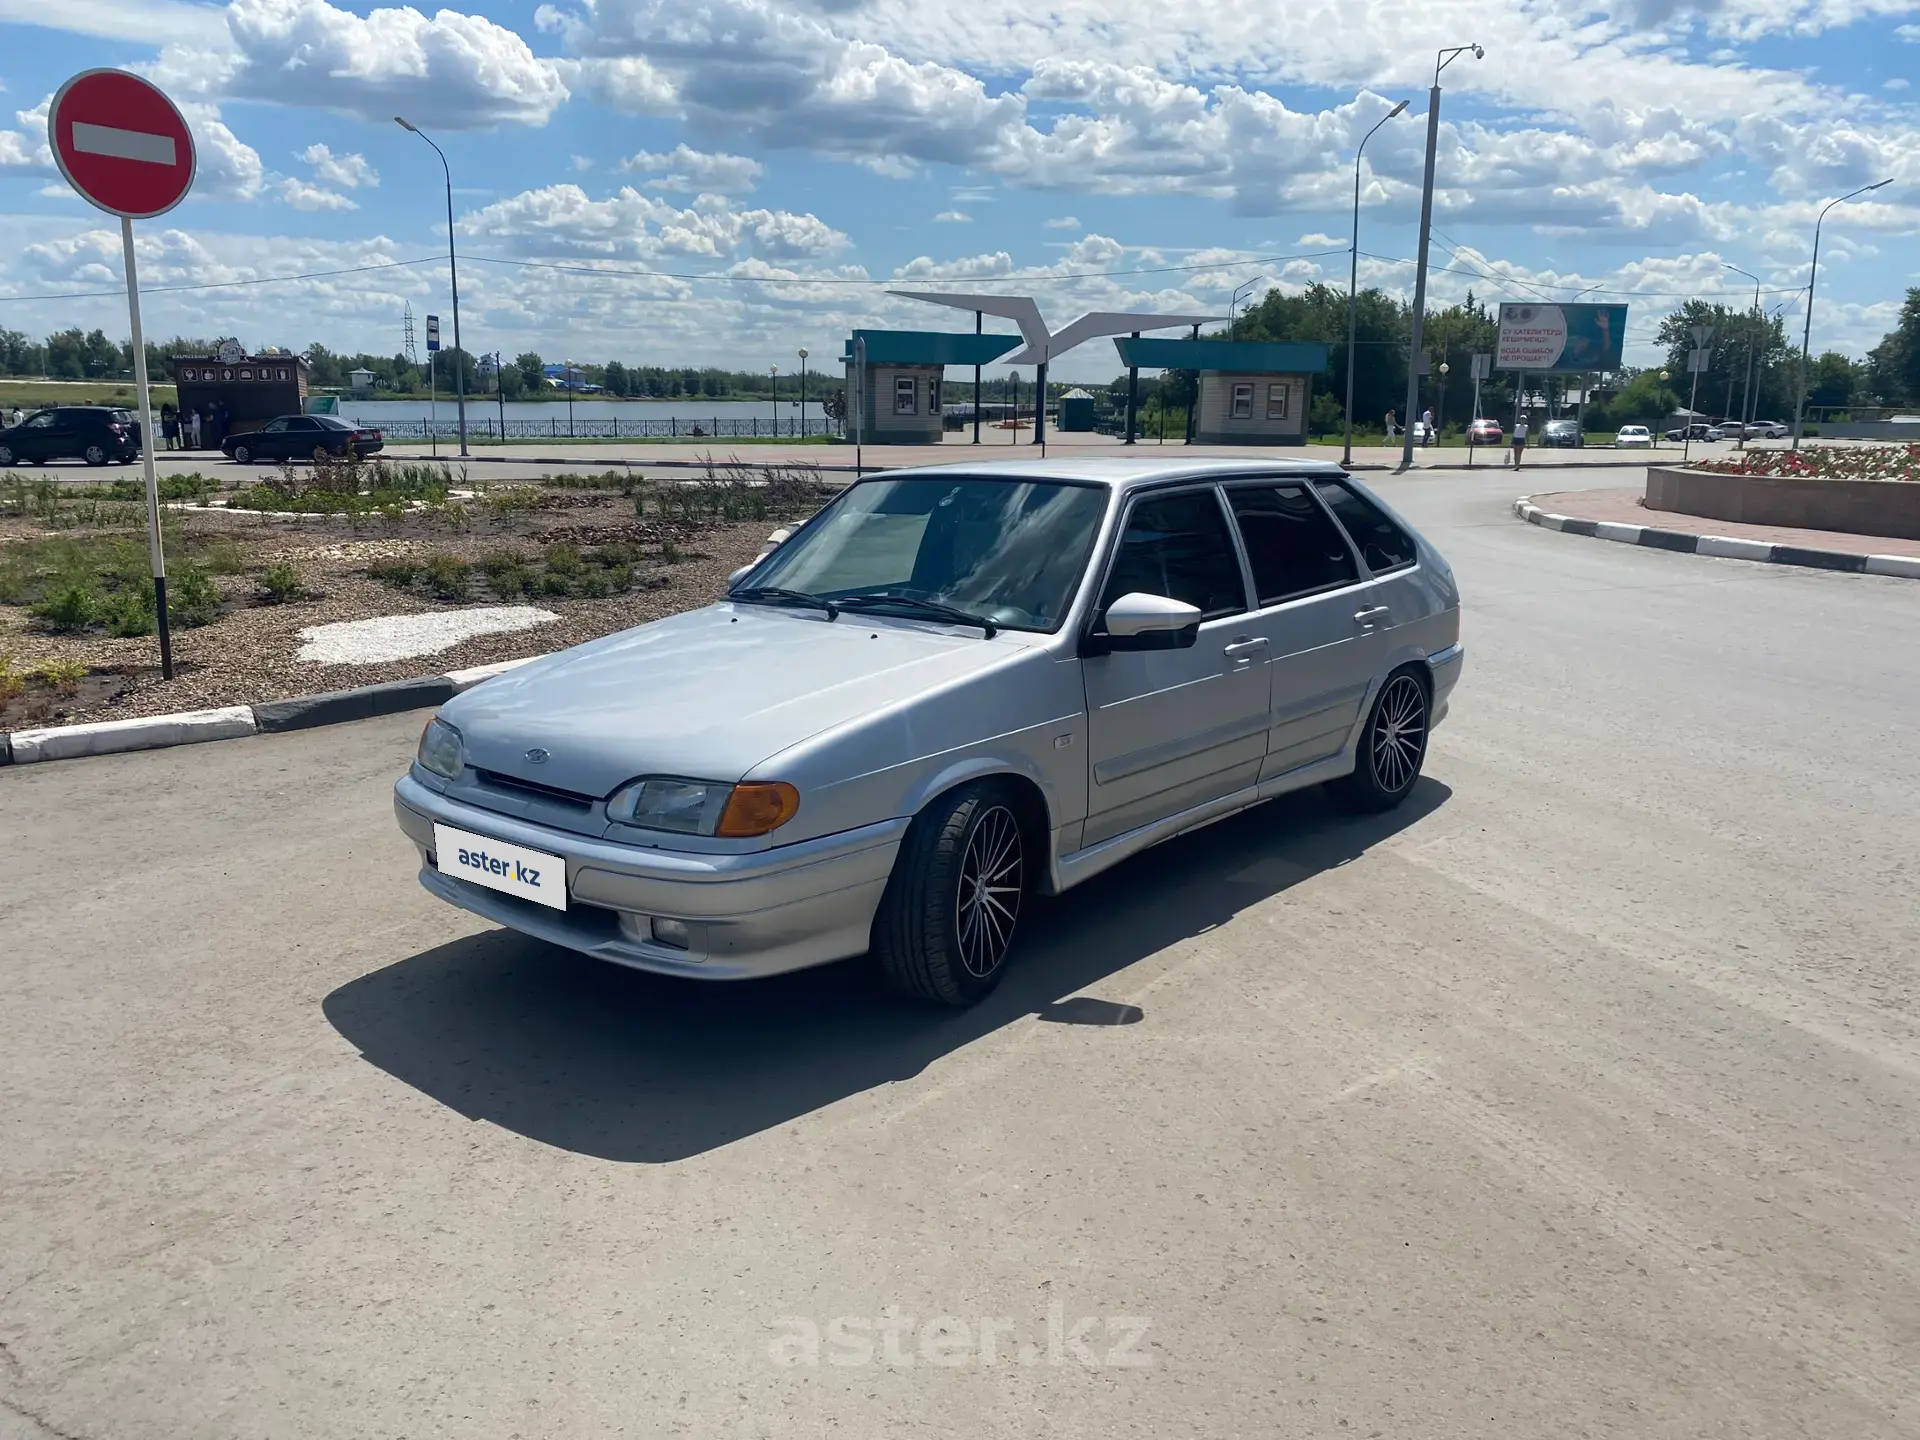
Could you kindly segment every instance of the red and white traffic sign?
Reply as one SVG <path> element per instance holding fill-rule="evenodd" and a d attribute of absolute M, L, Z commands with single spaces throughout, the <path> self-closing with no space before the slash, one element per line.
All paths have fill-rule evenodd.
<path fill-rule="evenodd" d="M 51 148 L 62 173 L 82 197 L 104 211 L 125 218 L 151 218 L 172 209 L 186 196 L 194 178 L 196 161 L 193 138 L 181 113 L 163 92 L 140 76 L 116 69 L 95 69 L 76 75 L 62 86 L 50 104 L 48 125 Z"/>

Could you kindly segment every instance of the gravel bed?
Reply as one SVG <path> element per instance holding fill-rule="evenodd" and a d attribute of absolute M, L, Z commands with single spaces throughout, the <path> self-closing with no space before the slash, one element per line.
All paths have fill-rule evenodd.
<path fill-rule="evenodd" d="M 157 637 L 113 638 L 97 631 L 78 636 L 49 633 L 37 627 L 22 607 L 0 604 L 0 654 L 20 670 L 55 658 L 128 673 L 132 688 L 104 700 L 90 700 L 98 686 L 57 705 L 52 721 L 101 720 L 271 700 L 425 675 L 552 651 L 711 602 L 723 593 L 727 574 L 753 558 L 778 521 L 692 527 L 633 517 L 632 505 L 610 500 L 597 507 L 569 505 L 561 516 L 536 513 L 476 527 L 473 534 L 408 533 L 350 537 L 303 533 L 295 523 L 223 521 L 204 511 L 189 519 L 189 533 L 219 530 L 239 540 L 257 573 L 214 577 L 223 602 L 221 617 L 209 627 L 173 630 L 176 677 L 171 683 L 159 680 Z M 543 544 L 557 539 L 588 545 L 631 543 L 645 551 L 630 590 L 599 600 L 547 594 L 507 599 L 493 595 L 476 574 L 471 601 L 462 606 L 438 602 L 418 590 L 399 590 L 367 577 L 366 566 L 376 561 L 451 553 L 473 562 L 494 551 L 514 548 L 536 558 Z M 327 623 L 409 614 L 451 614 L 463 609 L 522 603 L 552 612 L 558 619 L 521 631 L 480 635 L 430 655 L 386 663 L 325 664 L 299 659 L 300 632 Z M 284 604 L 261 604 L 257 568 L 276 561 L 291 563 L 314 595 Z M 22 520 L 0 520 L 0 540 L 47 533 Z M 677 535 L 678 560 L 668 564 L 657 546 L 661 534 Z"/>

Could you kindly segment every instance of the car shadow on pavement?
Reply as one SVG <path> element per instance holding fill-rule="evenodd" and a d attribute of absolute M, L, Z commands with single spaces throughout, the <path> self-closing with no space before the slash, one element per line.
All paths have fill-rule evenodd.
<path fill-rule="evenodd" d="M 327 1019 L 370 1063 L 470 1119 L 482 1119 L 551 1146 L 620 1162 L 662 1163 L 706 1152 L 877 1086 L 914 1076 L 940 1057 L 1025 1016 L 1063 1023 L 1125 1025 L 1142 1018 L 1137 1007 L 1075 994 L 1318 873 L 1347 863 L 1444 804 L 1449 787 L 1425 777 L 1399 810 L 1379 816 L 1347 815 L 1316 788 L 1260 806 L 1135 858 L 1056 899 L 1033 902 L 1029 928 L 1000 987 L 981 1005 L 961 1012 L 896 999 L 878 991 L 864 959 L 762 981 L 720 984 L 653 976 L 616 967 L 499 928 L 451 942 L 358 978 L 326 996 Z"/>

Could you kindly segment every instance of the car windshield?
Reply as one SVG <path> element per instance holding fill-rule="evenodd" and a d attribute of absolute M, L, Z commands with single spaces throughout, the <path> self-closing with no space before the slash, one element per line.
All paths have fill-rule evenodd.
<path fill-rule="evenodd" d="M 740 581 L 744 588 L 776 587 L 837 600 L 856 595 L 891 594 L 944 604 L 1011 629 L 1050 632 L 1061 626 L 1083 572 L 1108 499 L 1105 488 L 1051 481 L 1023 482 L 942 477 L 870 480 L 853 485 L 808 526 Z"/>

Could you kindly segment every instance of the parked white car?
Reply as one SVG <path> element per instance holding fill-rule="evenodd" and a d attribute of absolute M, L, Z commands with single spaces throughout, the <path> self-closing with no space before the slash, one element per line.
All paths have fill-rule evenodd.
<path fill-rule="evenodd" d="M 932 1001 L 970 1005 L 997 983 L 1031 896 L 1056 894 L 1157 843 L 1289 791 L 1327 781 L 1359 808 L 1388 809 L 1409 796 L 1462 666 L 1457 585 L 1444 559 L 1337 465 L 1252 458 L 1208 461 L 1065 460 L 988 463 L 895 472 L 857 482 L 733 580 L 726 600 L 539 659 L 454 698 L 432 720 L 393 801 L 431 894 L 492 921 L 617 964 L 699 978 L 740 980 L 871 953 L 894 988 Z"/>
<path fill-rule="evenodd" d="M 1616 448 L 1651 448 L 1654 444 L 1649 428 L 1643 425 L 1629 425 L 1621 428 L 1617 433 L 1615 443 Z"/>

